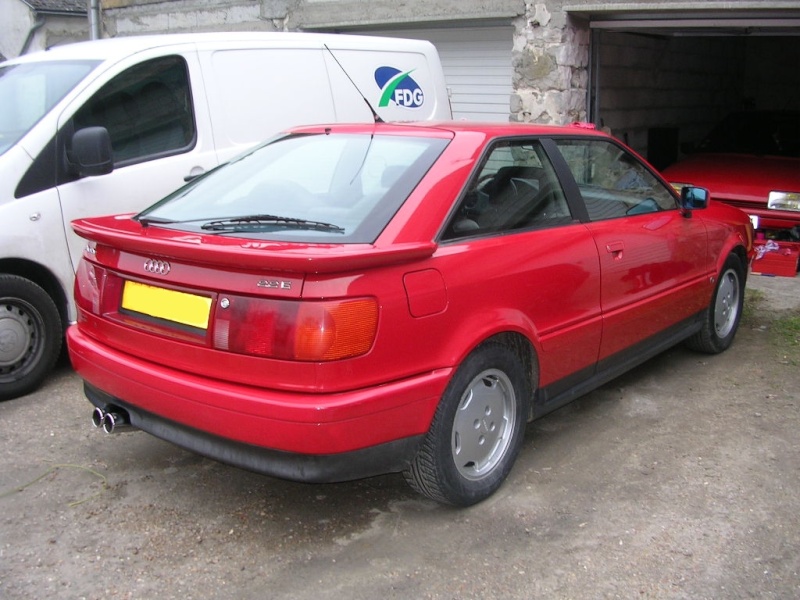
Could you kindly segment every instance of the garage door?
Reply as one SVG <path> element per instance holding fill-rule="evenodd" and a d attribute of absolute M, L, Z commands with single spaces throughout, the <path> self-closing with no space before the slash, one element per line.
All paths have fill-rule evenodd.
<path fill-rule="evenodd" d="M 513 28 L 509 27 L 485 27 L 483 28 L 387 30 L 358 32 L 366 34 L 429 40 L 435 45 L 440 55 L 447 85 L 449 89 L 454 118 L 458 120 L 505 122 L 509 121 L 513 71 L 511 60 Z"/>

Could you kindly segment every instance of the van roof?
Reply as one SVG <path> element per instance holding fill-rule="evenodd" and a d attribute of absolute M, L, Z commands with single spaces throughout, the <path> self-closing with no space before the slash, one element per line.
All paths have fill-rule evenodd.
<path fill-rule="evenodd" d="M 166 34 L 109 38 L 66 44 L 8 60 L 6 64 L 48 60 L 93 60 L 114 61 L 129 55 L 152 48 L 193 44 L 198 46 L 231 45 L 251 46 L 255 44 L 276 45 L 286 44 L 299 47 L 308 46 L 321 47 L 326 43 L 333 48 L 378 49 L 384 46 L 388 49 L 396 50 L 406 48 L 410 51 L 422 52 L 435 48 L 429 41 L 395 38 L 378 38 L 371 36 L 294 32 L 214 32 L 208 33 Z"/>

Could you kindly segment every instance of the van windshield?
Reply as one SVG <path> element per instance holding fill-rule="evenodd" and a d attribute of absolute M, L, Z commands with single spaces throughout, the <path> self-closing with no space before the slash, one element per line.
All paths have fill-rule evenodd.
<path fill-rule="evenodd" d="M 0 143 L 0 156 L 19 140 L 58 102 L 97 66 L 100 61 L 54 61 L 13 64 L 0 64 Z"/>

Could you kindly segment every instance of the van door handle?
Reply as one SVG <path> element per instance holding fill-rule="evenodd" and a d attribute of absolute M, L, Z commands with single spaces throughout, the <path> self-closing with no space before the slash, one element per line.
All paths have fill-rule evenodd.
<path fill-rule="evenodd" d="M 613 260 L 619 260 L 622 258 L 624 247 L 624 241 L 609 242 L 606 247 L 608 253 L 612 254 Z"/>
<path fill-rule="evenodd" d="M 191 181 L 196 178 L 204 174 L 206 172 L 202 167 L 196 166 L 191 169 L 189 174 L 184 177 L 184 181 L 187 182 Z"/>

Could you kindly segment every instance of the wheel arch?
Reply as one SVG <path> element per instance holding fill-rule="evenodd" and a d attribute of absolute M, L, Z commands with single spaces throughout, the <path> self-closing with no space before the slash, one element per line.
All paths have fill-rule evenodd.
<path fill-rule="evenodd" d="M 67 293 L 56 276 L 47 268 L 37 263 L 22 259 L 5 258 L 0 260 L 0 273 L 23 277 L 39 285 L 50 297 L 57 307 L 62 323 L 62 329 L 66 330 L 69 321 Z"/>
<path fill-rule="evenodd" d="M 496 343 L 502 345 L 510 350 L 518 357 L 522 364 L 530 387 L 531 397 L 526 400 L 527 414 L 527 421 L 531 421 L 533 417 L 533 397 L 539 383 L 539 361 L 535 346 L 527 336 L 517 331 L 504 331 L 492 335 L 486 338 L 470 350 L 470 354 L 485 344 Z"/>
<path fill-rule="evenodd" d="M 748 270 L 750 257 L 753 253 L 752 248 L 752 241 L 746 240 L 740 232 L 729 235 L 716 257 L 715 271 L 720 274 L 728 257 L 734 255 L 740 260 L 743 270 L 745 279 L 746 279 Z"/>
<path fill-rule="evenodd" d="M 734 256 L 740 261 L 741 267 L 741 284 L 743 289 L 745 288 L 749 271 L 749 259 L 747 249 L 738 241 L 734 239 L 731 244 L 725 247 L 723 251 L 718 255 L 716 263 L 716 277 L 720 276 L 725 268 L 725 263 L 730 256 Z"/>

